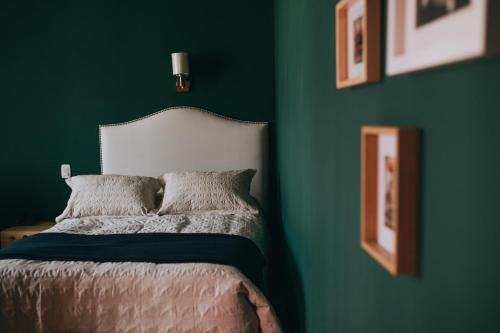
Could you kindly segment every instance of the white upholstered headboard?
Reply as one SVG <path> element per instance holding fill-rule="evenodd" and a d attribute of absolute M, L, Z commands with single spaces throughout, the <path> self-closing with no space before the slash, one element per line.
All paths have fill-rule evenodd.
<path fill-rule="evenodd" d="M 268 211 L 268 123 L 242 121 L 221 116 L 202 109 L 190 107 L 172 107 L 136 120 L 123 123 L 100 126 L 101 170 L 103 174 L 120 174 L 124 175 L 159 176 L 166 172 L 199 171 L 219 171 L 243 169 L 256 169 L 257 173 L 252 183 L 251 194 L 258 199 L 265 211 Z"/>

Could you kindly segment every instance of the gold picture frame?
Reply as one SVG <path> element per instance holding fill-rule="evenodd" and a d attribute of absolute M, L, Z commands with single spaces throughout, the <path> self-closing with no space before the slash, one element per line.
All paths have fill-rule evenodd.
<path fill-rule="evenodd" d="M 340 89 L 357 85 L 380 81 L 381 74 L 380 57 L 380 0 L 342 0 L 336 6 L 336 83 L 337 89 Z"/>
<path fill-rule="evenodd" d="M 419 158 L 419 130 L 414 128 L 382 127 L 362 127 L 361 139 L 361 247 L 389 272 L 393 275 L 415 275 L 417 271 L 417 234 Z"/>

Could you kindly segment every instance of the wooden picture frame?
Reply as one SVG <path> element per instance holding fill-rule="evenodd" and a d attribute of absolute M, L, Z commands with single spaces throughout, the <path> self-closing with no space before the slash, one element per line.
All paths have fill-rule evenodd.
<path fill-rule="evenodd" d="M 379 81 L 381 76 L 380 57 L 380 0 L 341 0 L 336 6 L 336 81 L 337 89 Z"/>
<path fill-rule="evenodd" d="M 500 53 L 500 0 L 465 0 L 449 2 L 443 1 L 401 0 L 388 0 L 387 5 L 386 74 L 390 76 L 416 72 L 463 61 L 496 55 Z"/>
<path fill-rule="evenodd" d="M 417 235 L 419 156 L 419 130 L 414 128 L 382 127 L 362 127 L 361 139 L 361 247 L 389 272 L 393 275 L 415 275 L 417 271 Z"/>

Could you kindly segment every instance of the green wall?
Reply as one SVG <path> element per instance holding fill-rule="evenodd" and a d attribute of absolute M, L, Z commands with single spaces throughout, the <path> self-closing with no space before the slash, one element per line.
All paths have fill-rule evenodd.
<path fill-rule="evenodd" d="M 63 210 L 70 191 L 59 177 L 60 163 L 72 163 L 73 174 L 100 173 L 97 124 L 120 122 L 143 116 L 169 106 L 186 105 L 202 107 L 224 115 L 250 120 L 271 121 L 274 113 L 273 48 L 273 3 L 266 0 L 249 2 L 226 0 L 212 2 L 203 0 L 161 1 L 98 1 L 21 0 L 3 2 L 0 11 L 0 99 L 2 152 L 0 162 L 2 174 L 0 197 L 2 212 L 0 228 L 31 219 L 53 218 Z M 189 52 L 193 76 L 191 94 L 175 94 L 169 53 L 180 50 Z"/>
<path fill-rule="evenodd" d="M 270 294 L 289 332 L 389 333 L 500 332 L 500 260 L 500 216 L 498 212 L 500 181 L 500 130 L 500 62 L 499 58 L 468 63 L 409 76 L 390 77 L 377 84 L 339 91 L 335 89 L 333 0 L 277 0 L 273 1 L 204 1 L 48 1 L 24 0 L 3 3 L 0 12 L 0 99 L 2 152 L 0 162 L 2 174 L 0 199 L 3 216 L 0 227 L 10 226 L 23 219 L 52 218 L 62 210 L 70 192 L 58 176 L 60 163 L 71 162 L 74 174 L 99 173 L 98 124 L 127 121 L 173 105 L 194 105 L 240 119 L 277 121 L 278 192 L 276 215 L 271 224 L 275 245 Z M 369 124 L 417 126 L 423 130 L 421 224 L 421 271 L 418 277 L 392 278 L 359 248 L 359 147 L 360 127 Z M 174 93 L 169 54 L 180 49 L 190 52 L 194 91 L 188 94 Z"/>
<path fill-rule="evenodd" d="M 275 0 L 276 119 L 277 127 L 278 170 L 283 234 L 283 272 L 288 272 L 287 279 L 282 281 L 291 289 L 280 292 L 283 317 L 293 331 L 353 333 L 387 333 L 500 332 L 500 240 L 500 129 L 500 58 L 483 60 L 406 76 L 386 78 L 380 83 L 341 91 L 335 89 L 334 22 L 334 0 Z M 421 229 L 421 271 L 418 276 L 393 278 L 359 247 L 360 157 L 360 127 L 369 124 L 416 126 L 423 130 L 422 150 Z"/>

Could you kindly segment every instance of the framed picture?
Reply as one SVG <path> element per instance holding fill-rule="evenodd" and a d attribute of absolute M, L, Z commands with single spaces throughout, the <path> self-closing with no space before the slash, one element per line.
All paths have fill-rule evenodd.
<path fill-rule="evenodd" d="M 384 127 L 363 127 L 362 131 L 361 200 L 361 247 L 393 275 L 407 274 L 412 275 L 417 273 L 417 227 L 419 130 L 410 128 Z"/>
<path fill-rule="evenodd" d="M 338 89 L 370 82 L 375 82 L 380 80 L 380 0 L 342 0 L 336 6 L 336 52 L 337 86 Z"/>
<path fill-rule="evenodd" d="M 388 0 L 387 27 L 387 50 L 386 69 L 387 75 L 394 75 L 411 72 L 469 59 L 477 58 L 498 53 L 500 49 L 499 39 L 500 1 L 492 0 Z"/>

